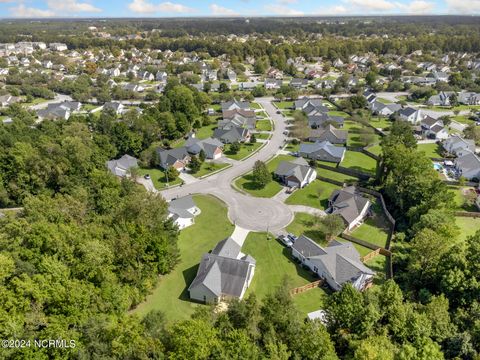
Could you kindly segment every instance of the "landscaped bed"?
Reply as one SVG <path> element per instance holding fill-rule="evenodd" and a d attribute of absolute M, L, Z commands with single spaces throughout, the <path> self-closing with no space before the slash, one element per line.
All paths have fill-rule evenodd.
<path fill-rule="evenodd" d="M 133 311 L 142 316 L 152 310 L 158 310 L 163 312 L 169 322 L 190 318 L 198 304 L 190 301 L 187 289 L 196 275 L 199 263 L 203 254 L 211 250 L 219 241 L 232 234 L 234 228 L 227 218 L 227 206 L 215 197 L 195 195 L 193 199 L 202 212 L 195 219 L 195 224 L 181 231 L 179 237 L 178 242 L 180 261 L 171 273 L 161 277 L 158 282 L 157 286 L 144 302 Z"/>

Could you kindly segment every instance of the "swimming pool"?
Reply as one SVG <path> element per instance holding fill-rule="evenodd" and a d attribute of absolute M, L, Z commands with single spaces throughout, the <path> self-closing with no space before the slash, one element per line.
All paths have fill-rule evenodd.
<path fill-rule="evenodd" d="M 433 166 L 435 170 L 439 171 L 443 170 L 443 166 L 442 165 L 437 163 L 433 163 Z"/>

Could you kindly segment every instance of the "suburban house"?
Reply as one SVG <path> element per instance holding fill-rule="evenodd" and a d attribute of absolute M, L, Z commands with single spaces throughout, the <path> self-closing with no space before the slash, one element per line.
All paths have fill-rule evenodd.
<path fill-rule="evenodd" d="M 180 171 L 184 170 L 188 164 L 190 160 L 190 156 L 187 151 L 185 147 L 176 148 L 167 150 L 158 147 L 156 151 L 158 155 L 160 167 L 166 170 L 171 166 Z"/>
<path fill-rule="evenodd" d="M 366 216 L 371 204 L 369 200 L 358 193 L 355 186 L 349 186 L 342 189 L 334 191 L 329 198 L 329 208 L 325 211 L 329 214 L 337 214 L 342 217 L 347 225 L 347 230 L 351 230 L 360 224 Z"/>
<path fill-rule="evenodd" d="M 249 110 L 250 106 L 249 102 L 244 102 L 233 99 L 233 100 L 226 102 L 222 102 L 221 105 L 222 112 L 226 111 L 237 110 Z"/>
<path fill-rule="evenodd" d="M 475 144 L 474 140 L 466 139 L 461 138 L 459 135 L 453 135 L 444 141 L 442 145 L 448 153 L 455 155 L 458 157 L 465 155 L 467 153 L 475 153 Z"/>
<path fill-rule="evenodd" d="M 219 242 L 211 252 L 203 255 L 195 278 L 188 289 L 191 299 L 207 303 L 216 303 L 223 300 L 234 299 L 242 299 L 253 278 L 255 269 L 256 262 L 252 257 L 241 252 L 241 246 L 229 237 Z"/>
<path fill-rule="evenodd" d="M 308 118 L 308 123 L 311 128 L 316 128 L 325 127 L 326 125 L 333 124 L 340 128 L 343 127 L 344 123 L 344 118 L 340 116 L 335 116 L 329 115 L 326 113 L 319 113 L 315 115 L 309 115 Z"/>
<path fill-rule="evenodd" d="M 351 283 L 353 287 L 360 291 L 367 289 L 372 285 L 375 272 L 364 265 L 361 261 L 360 255 L 351 242 L 341 243 L 335 240 L 331 241 L 326 248 L 322 247 L 312 240 L 304 235 L 301 235 L 292 246 L 292 256 L 300 261 L 303 265 L 307 267 L 318 276 L 326 281 L 331 288 L 336 291 L 341 290 L 342 286 L 347 283 Z"/>
<path fill-rule="evenodd" d="M 413 124 L 417 124 L 423 119 L 423 115 L 421 111 L 422 110 L 418 110 L 411 107 L 401 109 L 398 113 L 398 114 L 401 120 L 407 121 Z"/>
<path fill-rule="evenodd" d="M 252 130 L 255 129 L 256 123 L 256 116 L 254 110 L 234 109 L 232 110 L 223 110 L 223 120 L 218 121 L 218 127 L 224 127 L 225 125 L 230 123 L 234 125 L 247 128 Z"/>
<path fill-rule="evenodd" d="M 327 141 L 323 141 L 321 142 L 317 142 L 312 144 L 308 143 L 301 143 L 299 151 L 300 156 L 310 159 L 339 163 L 342 161 L 345 155 L 346 149 L 345 147 L 339 147 L 334 145 Z"/>
<path fill-rule="evenodd" d="M 309 166 L 307 162 L 302 158 L 298 158 L 292 161 L 283 161 L 279 164 L 274 172 L 275 176 L 285 185 L 291 187 L 295 187 L 302 188 L 310 183 L 316 179 L 317 173 L 313 168 Z"/>
<path fill-rule="evenodd" d="M 218 128 L 214 130 L 213 138 L 220 140 L 223 144 L 228 144 L 236 142 L 245 142 L 249 141 L 251 136 L 250 132 L 247 128 L 241 127 L 231 124 L 222 128 L 218 127 Z"/>
<path fill-rule="evenodd" d="M 81 102 L 66 101 L 61 103 L 52 103 L 47 105 L 47 108 L 43 109 L 37 111 L 37 115 L 40 120 L 47 119 L 63 119 L 67 120 L 70 116 L 72 112 L 79 111 L 81 107 Z"/>
<path fill-rule="evenodd" d="M 218 159 L 222 156 L 223 152 L 223 143 L 215 138 L 209 138 L 201 140 L 191 137 L 186 141 L 185 146 L 188 152 L 193 155 L 197 155 L 203 150 L 207 159 Z"/>
<path fill-rule="evenodd" d="M 264 85 L 267 90 L 270 89 L 280 89 L 282 85 L 282 80 L 278 80 L 270 78 L 266 79 L 265 80 Z"/>
<path fill-rule="evenodd" d="M 308 87 L 308 79 L 293 78 L 290 82 L 289 85 L 292 87 L 299 89 L 304 89 Z"/>
<path fill-rule="evenodd" d="M 477 155 L 471 152 L 466 152 L 461 156 L 456 158 L 454 162 L 454 166 L 459 172 L 461 176 L 469 180 L 475 179 L 480 180 L 480 160 Z"/>
<path fill-rule="evenodd" d="M 325 106 L 323 104 L 321 99 L 315 98 L 311 99 L 307 98 L 301 98 L 303 99 L 296 100 L 294 103 L 294 109 L 304 111 L 307 115 L 315 113 L 324 113 L 328 112 L 329 109 Z"/>
<path fill-rule="evenodd" d="M 399 104 L 393 103 L 389 104 L 385 104 L 381 102 L 377 101 L 374 101 L 370 106 L 370 108 L 373 114 L 376 114 L 382 116 L 388 117 L 393 114 L 401 110 L 402 106 Z"/>
<path fill-rule="evenodd" d="M 113 174 L 119 177 L 128 177 L 130 169 L 138 167 L 138 161 L 135 157 L 125 154 L 121 158 L 114 160 L 107 161 L 106 165 L 109 171 Z"/>
<path fill-rule="evenodd" d="M 449 134 L 447 130 L 444 125 L 443 120 L 435 119 L 427 115 L 421 122 L 421 126 L 423 134 L 426 138 L 444 140 L 448 138 Z"/>
<path fill-rule="evenodd" d="M 348 135 L 348 131 L 344 130 L 340 130 L 336 128 L 333 125 L 329 124 L 324 128 L 320 128 L 312 129 L 307 139 L 312 142 L 318 142 L 327 141 L 333 144 L 346 144 Z"/>
<path fill-rule="evenodd" d="M 428 98 L 427 105 L 434 106 L 450 106 L 450 100 L 451 96 L 455 95 L 455 92 L 445 92 L 443 91 L 436 95 L 432 95 L 429 99 Z"/>
<path fill-rule="evenodd" d="M 480 105 L 480 94 L 472 92 L 463 92 L 463 91 L 458 94 L 458 103 L 465 105 Z"/>
<path fill-rule="evenodd" d="M 172 219 L 177 226 L 178 226 L 180 230 L 194 224 L 194 218 L 199 215 L 201 211 L 196 205 L 191 195 L 189 195 L 184 197 L 171 200 L 168 207 L 169 215 L 168 217 Z"/>
<path fill-rule="evenodd" d="M 122 113 L 124 109 L 124 105 L 119 102 L 107 102 L 103 105 L 103 109 L 106 110 L 112 110 L 118 115 Z"/>

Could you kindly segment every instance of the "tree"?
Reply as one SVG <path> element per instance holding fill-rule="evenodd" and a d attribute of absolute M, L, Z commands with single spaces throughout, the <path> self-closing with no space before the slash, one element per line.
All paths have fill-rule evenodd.
<path fill-rule="evenodd" d="M 251 144 L 255 144 L 257 142 L 256 135 L 254 134 L 252 134 L 250 138 L 250 142 Z"/>
<path fill-rule="evenodd" d="M 318 224 L 321 230 L 324 234 L 327 241 L 331 240 L 342 232 L 345 228 L 345 223 L 343 219 L 340 215 L 334 214 L 336 215 L 329 215 L 318 218 Z"/>
<path fill-rule="evenodd" d="M 236 141 L 231 144 L 230 143 L 229 149 L 231 153 L 236 154 L 240 151 L 241 147 L 241 144 L 237 141 Z"/>
<path fill-rule="evenodd" d="M 196 173 L 200 170 L 201 166 L 201 162 L 198 160 L 197 156 L 193 155 L 191 158 L 189 165 L 189 170 L 190 168 L 191 173 L 195 174 Z"/>
<path fill-rule="evenodd" d="M 267 167 L 265 163 L 259 160 L 257 160 L 254 164 L 252 178 L 253 176 L 253 181 L 256 183 L 259 188 L 264 188 L 268 183 L 272 181 L 272 176 Z"/>
<path fill-rule="evenodd" d="M 179 174 L 178 170 L 172 166 L 169 166 L 166 171 L 165 173 L 166 177 L 166 180 L 169 182 L 174 181 L 178 178 Z"/>
<path fill-rule="evenodd" d="M 204 163 L 203 162 L 205 161 L 206 157 L 205 151 L 202 149 L 199 154 L 199 158 L 200 162 Z"/>
<path fill-rule="evenodd" d="M 230 90 L 227 84 L 223 82 L 221 84 L 220 82 L 219 88 L 219 92 L 221 93 L 225 93 L 230 91 Z"/>

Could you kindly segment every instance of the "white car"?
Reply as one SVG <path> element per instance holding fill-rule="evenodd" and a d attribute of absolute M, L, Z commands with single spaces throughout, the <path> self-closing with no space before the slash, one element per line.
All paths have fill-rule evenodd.
<path fill-rule="evenodd" d="M 278 238 L 279 241 L 283 244 L 288 247 L 290 247 L 294 244 L 293 243 L 289 237 L 285 235 L 280 235 Z"/>

